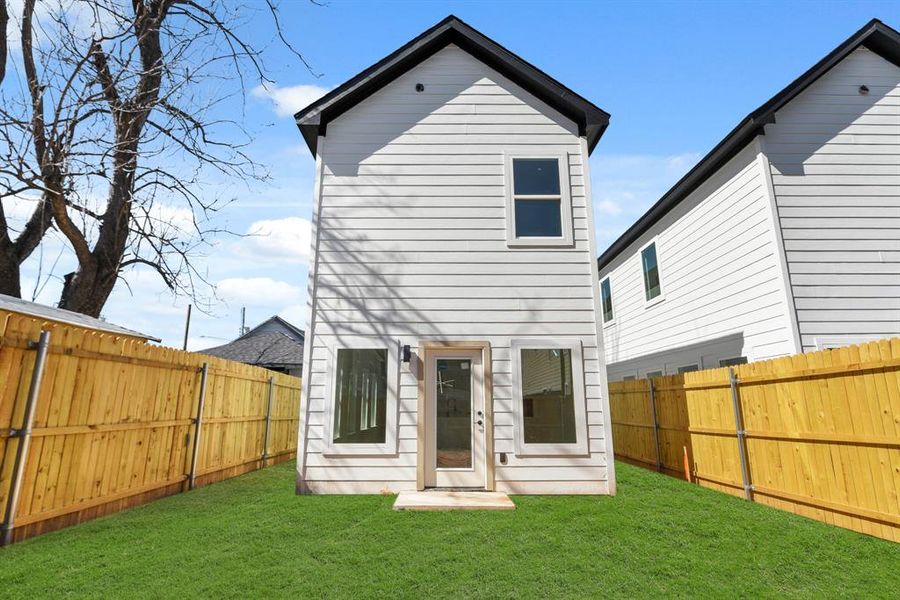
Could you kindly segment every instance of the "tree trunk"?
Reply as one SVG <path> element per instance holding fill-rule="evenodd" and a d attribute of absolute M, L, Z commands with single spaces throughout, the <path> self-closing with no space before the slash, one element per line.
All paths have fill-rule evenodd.
<path fill-rule="evenodd" d="M 12 246 L 0 250 L 0 294 L 21 298 L 20 268 L 20 264 L 17 256 Z"/>

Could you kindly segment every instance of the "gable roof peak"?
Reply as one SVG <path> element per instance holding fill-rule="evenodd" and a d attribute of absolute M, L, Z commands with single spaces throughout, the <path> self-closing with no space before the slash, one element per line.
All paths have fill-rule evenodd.
<path fill-rule="evenodd" d="M 316 154 L 318 137 L 327 135 L 328 123 L 447 46 L 453 44 L 489 66 L 576 123 L 581 136 L 587 138 L 589 153 L 594 148 L 608 125 L 610 115 L 539 69 L 475 29 L 451 13 L 439 22 L 395 51 L 329 92 L 293 116 L 312 154 Z"/>

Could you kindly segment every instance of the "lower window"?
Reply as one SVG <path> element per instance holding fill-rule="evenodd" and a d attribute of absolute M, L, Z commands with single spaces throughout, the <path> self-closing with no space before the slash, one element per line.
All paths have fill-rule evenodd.
<path fill-rule="evenodd" d="M 338 349 L 335 364 L 334 422 L 332 440 L 334 444 L 383 443 L 386 439 L 387 373 L 387 349 Z"/>
<path fill-rule="evenodd" d="M 394 455 L 398 449 L 397 429 L 398 425 L 399 349 L 394 340 L 375 339 L 359 336 L 349 336 L 340 340 L 340 345 L 328 346 L 326 368 L 328 385 L 325 391 L 322 440 L 324 445 L 321 452 L 326 455 Z"/>
<path fill-rule="evenodd" d="M 587 433 L 582 356 L 580 343 L 514 340 L 512 344 L 515 365 L 514 394 L 517 428 L 516 437 L 518 454 L 587 454 Z"/>

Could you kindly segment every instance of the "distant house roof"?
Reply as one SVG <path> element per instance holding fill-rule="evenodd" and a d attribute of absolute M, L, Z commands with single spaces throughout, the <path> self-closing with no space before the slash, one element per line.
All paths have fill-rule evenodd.
<path fill-rule="evenodd" d="M 0 310 L 23 314 L 38 318 L 114 334 L 139 338 L 156 342 L 161 342 L 158 338 L 116 325 L 100 319 L 63 309 L 51 307 L 11 296 L 0 294 Z"/>
<path fill-rule="evenodd" d="M 315 156 L 318 136 L 325 136 L 328 123 L 361 101 L 450 44 L 454 44 L 483 62 L 574 121 L 578 126 L 580 135 L 586 136 L 589 152 L 593 149 L 607 127 L 610 115 L 548 75 L 454 16 L 450 15 L 394 52 L 295 114 L 295 120 L 311 152 Z"/>
<path fill-rule="evenodd" d="M 764 104 L 749 114 L 720 142 L 623 234 L 598 257 L 598 265 L 601 270 L 647 231 L 657 222 L 739 152 L 758 135 L 764 133 L 764 126 L 775 122 L 775 113 L 783 107 L 856 49 L 860 47 L 865 47 L 895 65 L 900 66 L 900 33 L 877 19 L 873 19 L 817 63 Z"/>
<path fill-rule="evenodd" d="M 297 368 L 302 366 L 304 332 L 283 319 L 275 316 L 261 323 L 237 339 L 227 344 L 200 351 L 202 353 L 248 364 L 271 368 Z"/>

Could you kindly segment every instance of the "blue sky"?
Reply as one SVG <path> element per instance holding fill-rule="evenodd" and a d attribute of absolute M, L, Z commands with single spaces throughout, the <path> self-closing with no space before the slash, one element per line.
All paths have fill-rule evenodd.
<path fill-rule="evenodd" d="M 298 1 L 284 1 L 280 10 L 286 36 L 322 77 L 315 78 L 292 55 L 273 41 L 265 12 L 248 16 L 247 36 L 268 46 L 266 58 L 274 84 L 253 91 L 243 107 L 236 101 L 233 108 L 255 137 L 248 151 L 271 170 L 269 184 L 234 185 L 235 201 L 217 218 L 237 233 L 264 234 L 240 239 L 222 237 L 204 260 L 221 299 L 209 315 L 195 313 L 189 348 L 198 349 L 220 344 L 237 335 L 241 305 L 246 307 L 250 326 L 278 313 L 301 327 L 305 326 L 305 295 L 314 163 L 289 115 L 320 94 L 340 84 L 452 12 L 612 114 L 611 125 L 595 150 L 591 162 L 599 249 L 605 248 L 750 111 L 769 98 L 874 16 L 900 28 L 900 5 L 896 2 L 641 2 L 353 2 L 330 0 L 325 7 Z M 120 285 L 103 313 L 108 320 L 162 337 L 166 344 L 180 346 L 186 298 L 172 298 L 150 272 L 130 275 L 131 291 Z M 58 296 L 58 281 L 46 285 L 38 299 L 52 304 Z M 35 278 L 37 258 L 26 265 L 25 278 Z"/>

